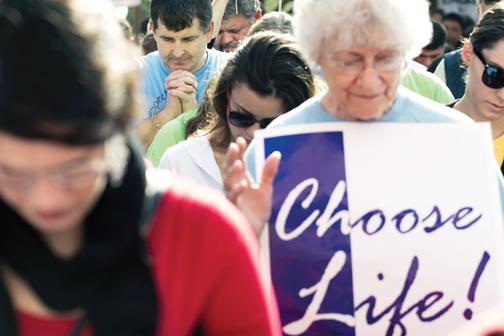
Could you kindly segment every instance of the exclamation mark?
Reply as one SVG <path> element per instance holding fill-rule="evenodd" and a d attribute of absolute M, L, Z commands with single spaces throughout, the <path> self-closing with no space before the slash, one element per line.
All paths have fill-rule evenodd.
<path fill-rule="evenodd" d="M 484 270 L 490 258 L 490 255 L 485 251 L 479 264 L 477 269 L 470 286 L 468 294 L 468 300 L 472 303 L 474 303 L 475 298 L 475 294 L 479 281 Z M 471 320 L 473 314 L 472 309 L 468 308 L 464 311 L 463 315 L 467 320 Z"/>

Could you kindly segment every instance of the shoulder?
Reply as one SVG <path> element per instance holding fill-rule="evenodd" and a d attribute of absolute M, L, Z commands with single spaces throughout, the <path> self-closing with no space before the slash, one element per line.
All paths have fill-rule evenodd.
<path fill-rule="evenodd" d="M 175 145 L 181 141 L 185 138 L 179 134 L 174 124 L 168 127 L 167 123 L 162 129 L 158 131 L 158 132 L 149 146 L 146 153 L 147 158 L 152 161 L 155 166 L 158 166 L 160 162 L 162 156 L 167 149 Z"/>
<path fill-rule="evenodd" d="M 408 78 L 412 78 L 427 84 L 439 86 L 444 86 L 446 87 L 443 81 L 432 73 L 428 72 L 426 68 L 422 65 L 412 61 L 408 66 L 403 77 Z"/>
<path fill-rule="evenodd" d="M 215 62 L 221 62 L 226 61 L 230 58 L 230 54 L 225 52 L 219 51 L 215 49 L 207 49 L 209 62 L 210 61 Z"/>
<path fill-rule="evenodd" d="M 182 137 L 178 142 L 185 139 L 185 130 L 187 121 L 182 118 L 183 114 L 175 119 L 171 120 L 164 125 L 158 132 L 154 138 L 153 143 L 155 142 L 163 144 L 163 145 L 173 139 L 178 139 Z"/>
<path fill-rule="evenodd" d="M 189 168 L 194 166 L 199 158 L 208 155 L 213 155 L 211 147 L 208 141 L 205 137 L 197 137 L 184 140 L 166 149 L 160 161 L 159 167 L 166 169 L 177 167 L 179 169 Z"/>
<path fill-rule="evenodd" d="M 504 147 L 504 134 L 503 134 L 497 138 L 493 140 L 493 142 L 496 146 L 503 147 Z"/>
<path fill-rule="evenodd" d="M 207 49 L 208 58 L 205 65 L 198 73 L 203 73 L 208 74 L 209 71 L 216 71 L 223 67 L 224 65 L 230 57 L 229 53 L 225 53 L 214 49 Z"/>
<path fill-rule="evenodd" d="M 397 109 L 396 114 L 401 117 L 405 117 L 400 121 L 425 122 L 461 122 L 472 123 L 471 119 L 460 112 L 415 93 L 404 87 L 399 87 L 397 95 L 397 102 L 393 108 Z"/>
<path fill-rule="evenodd" d="M 175 119 L 168 122 L 159 130 L 148 148 L 146 155 L 153 162 L 155 166 L 158 166 L 161 159 L 161 157 L 166 150 L 171 147 L 186 139 L 186 130 L 188 121 L 196 115 L 198 109 L 193 109 L 182 114 Z"/>
<path fill-rule="evenodd" d="M 187 139 L 180 142 L 172 147 L 171 146 L 171 150 L 175 151 L 182 151 L 195 154 L 196 155 L 204 151 L 204 152 L 211 151 L 211 147 L 209 142 L 206 137 L 201 136 Z"/>
<path fill-rule="evenodd" d="M 461 57 L 461 55 L 462 49 L 456 49 L 444 55 L 443 60 L 444 58 L 445 62 L 462 62 Z"/>
<path fill-rule="evenodd" d="M 307 100 L 303 103 L 289 112 L 282 115 L 275 119 L 267 128 L 272 128 L 284 126 L 294 125 L 304 123 L 322 122 L 327 121 L 332 121 L 334 118 L 325 111 L 322 106 L 321 101 L 322 98 L 325 93 L 321 93 Z"/>
<path fill-rule="evenodd" d="M 145 71 L 148 70 L 152 69 L 156 67 L 159 67 L 162 62 L 161 58 L 158 51 L 155 51 L 136 59 L 139 64 L 141 69 Z"/>
<path fill-rule="evenodd" d="M 148 235 L 154 247 L 164 244 L 169 240 L 186 241 L 188 249 L 198 246 L 189 243 L 204 240 L 213 244 L 217 242 L 230 245 L 239 244 L 244 244 L 257 249 L 255 238 L 252 229 L 243 216 L 226 198 L 223 194 L 207 188 L 190 182 L 177 179 L 173 181 L 169 187 L 164 193 L 155 215 L 153 225 Z"/>
<path fill-rule="evenodd" d="M 441 79 L 435 75 L 427 71 L 425 67 L 415 62 L 411 62 L 401 78 L 401 84 L 413 91 L 423 96 L 443 104 L 451 103 L 454 99 L 449 89 Z"/>

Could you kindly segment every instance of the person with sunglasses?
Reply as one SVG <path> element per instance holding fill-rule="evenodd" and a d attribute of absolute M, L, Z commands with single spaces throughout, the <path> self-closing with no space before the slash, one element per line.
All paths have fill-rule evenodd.
<path fill-rule="evenodd" d="M 485 121 L 491 123 L 494 147 L 494 152 L 497 162 L 502 170 L 504 159 L 504 3 L 498 3 L 485 13 L 474 29 L 469 38 L 464 44 L 461 54 L 463 63 L 467 69 L 466 88 L 463 97 L 451 106 L 460 111 L 476 121 Z"/>
<path fill-rule="evenodd" d="M 431 123 L 473 123 L 470 118 L 447 107 L 416 94 L 399 85 L 404 63 L 416 56 L 424 45 L 430 40 L 432 31 L 427 2 L 422 0 L 354 0 L 346 1 L 300 0 L 294 2 L 293 26 L 297 40 L 309 61 L 319 66 L 329 87 L 327 92 L 317 95 L 289 113 L 282 115 L 269 125 L 268 129 L 312 123 L 345 123 L 349 122 L 370 123 L 419 123 L 427 125 Z M 281 157 L 273 152 L 266 160 L 261 172 L 256 171 L 255 162 L 257 146 L 254 140 L 250 145 L 244 139 L 239 139 L 230 145 L 224 163 L 225 178 L 224 183 L 226 195 L 246 214 L 257 235 L 261 234 L 271 214 L 273 182 Z M 483 53 L 487 60 L 498 61 L 492 51 L 493 45 L 483 47 Z M 494 97 L 488 101 L 498 107 L 501 101 L 495 99 L 501 92 L 493 90 Z M 504 196 L 504 184 L 502 176 L 498 176 L 499 190 Z M 451 188 L 447 184 L 439 188 Z M 504 213 L 504 202 L 500 208 Z M 479 74 L 484 70 L 481 66 Z"/>
<path fill-rule="evenodd" d="M 312 96 L 314 92 L 314 81 L 308 65 L 296 44 L 290 36 L 271 32 L 263 32 L 252 36 L 230 59 L 216 80 L 215 87 L 213 91 L 212 108 L 202 110 L 188 125 L 188 132 L 191 137 L 166 150 L 158 167 L 168 169 L 177 175 L 189 178 L 218 190 L 223 190 L 222 165 L 226 150 L 229 144 L 240 136 L 249 144 L 254 136 L 254 131 L 264 128 L 278 116 L 296 107 Z"/>
<path fill-rule="evenodd" d="M 110 336 L 265 335 L 281 335 L 276 304 L 266 280 L 261 277 L 257 265 L 257 242 L 244 217 L 219 193 L 189 188 L 166 172 L 145 169 L 143 158 L 130 128 L 135 113 L 139 112 L 138 71 L 132 46 L 123 38 L 110 2 L 99 0 L 2 0 L 0 4 L 0 336 Z"/>

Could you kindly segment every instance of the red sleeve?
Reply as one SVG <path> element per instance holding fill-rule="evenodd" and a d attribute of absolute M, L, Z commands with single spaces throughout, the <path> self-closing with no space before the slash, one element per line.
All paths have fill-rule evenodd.
<path fill-rule="evenodd" d="M 155 217 L 148 239 L 148 246 L 153 259 L 154 277 L 160 297 L 160 335 L 189 335 L 197 325 L 203 325 L 205 335 L 239 335 L 243 336 L 260 335 L 280 335 L 280 324 L 275 300 L 270 296 L 271 290 L 262 283 L 257 267 L 258 245 L 252 230 L 241 214 L 221 195 L 197 186 L 189 187 L 175 184 L 164 197 Z"/>
<path fill-rule="evenodd" d="M 60 336 L 69 335 L 72 330 L 78 322 L 78 319 L 66 317 L 52 318 L 43 317 L 20 311 L 16 311 L 16 319 L 19 335 L 24 336 Z M 91 327 L 87 326 L 81 333 L 82 336 L 92 336 L 93 334 Z"/>

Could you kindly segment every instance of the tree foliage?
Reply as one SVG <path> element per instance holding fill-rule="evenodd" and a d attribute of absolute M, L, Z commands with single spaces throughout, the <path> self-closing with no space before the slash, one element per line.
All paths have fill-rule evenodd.
<path fill-rule="evenodd" d="M 262 0 L 262 8 L 264 13 L 266 13 L 272 11 L 278 11 L 280 10 L 284 12 L 292 13 L 293 1 L 294 0 Z M 281 5 L 281 9 L 279 8 Z"/>

